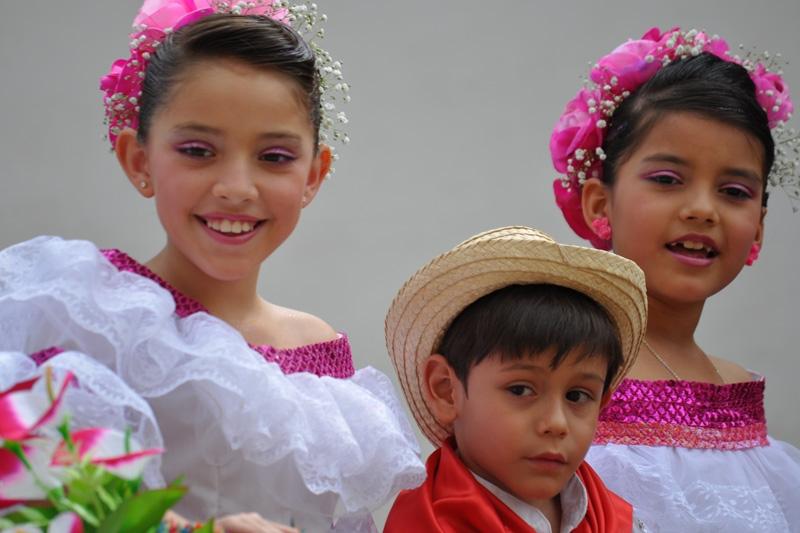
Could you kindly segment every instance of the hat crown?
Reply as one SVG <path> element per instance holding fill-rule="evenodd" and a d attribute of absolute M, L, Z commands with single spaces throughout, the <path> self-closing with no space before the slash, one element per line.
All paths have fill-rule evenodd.
<path fill-rule="evenodd" d="M 430 261 L 406 281 L 393 300 L 386 317 L 385 328 L 387 347 L 410 408 L 423 433 L 435 444 L 441 443 L 451 431 L 437 422 L 429 408 L 424 385 L 424 363 L 431 354 L 437 351 L 442 338 L 454 318 L 470 304 L 485 295 L 507 286 L 517 284 L 554 284 L 577 290 L 595 300 L 608 312 L 618 329 L 625 359 L 625 363 L 611 386 L 615 387 L 636 357 L 646 326 L 647 304 L 644 274 L 635 263 L 612 253 L 579 246 L 562 245 L 543 232 L 525 226 L 508 226 L 477 234 Z"/>

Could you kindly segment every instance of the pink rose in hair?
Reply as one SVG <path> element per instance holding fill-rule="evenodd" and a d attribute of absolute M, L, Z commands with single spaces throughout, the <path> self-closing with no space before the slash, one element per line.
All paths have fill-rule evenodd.
<path fill-rule="evenodd" d="M 762 64 L 758 64 L 755 69 L 751 74 L 751 78 L 756 86 L 756 96 L 759 103 L 766 112 L 768 117 L 769 127 L 772 128 L 776 126 L 778 122 L 788 120 L 793 111 L 793 104 L 789 92 L 789 88 L 780 75 L 767 71 Z"/>
<path fill-rule="evenodd" d="M 214 12 L 208 0 L 146 0 L 133 22 L 134 26 L 144 26 L 163 30 L 170 29 L 175 29 Z M 187 18 L 192 20 L 182 20 Z"/>
<path fill-rule="evenodd" d="M 723 39 L 717 36 L 708 37 L 703 31 L 698 34 L 698 39 L 703 39 L 706 43 L 703 47 L 703 51 L 713 54 L 719 58 L 729 62 L 736 62 L 734 58 L 728 55 L 729 47 L 728 43 Z"/>
<path fill-rule="evenodd" d="M 653 75 L 661 66 L 657 54 L 658 42 L 649 39 L 627 41 L 599 60 L 597 64 L 590 72 L 591 79 L 601 87 L 607 85 L 611 87 L 611 91 L 618 94 L 624 91 L 631 91 L 639 87 Z"/>
<path fill-rule="evenodd" d="M 601 144 L 602 135 L 597 125 L 597 121 L 601 119 L 599 111 L 600 96 L 596 93 L 587 89 L 582 89 L 575 98 L 568 103 L 565 111 L 561 116 L 552 133 L 550 143 L 550 149 L 554 167 L 558 172 L 567 173 L 568 161 L 576 149 L 581 148 L 593 150 Z"/>
<path fill-rule="evenodd" d="M 117 92 L 116 88 L 121 75 L 127 62 L 125 59 L 117 59 L 112 65 L 108 73 L 100 79 L 100 88 L 105 94 L 108 99 Z"/>

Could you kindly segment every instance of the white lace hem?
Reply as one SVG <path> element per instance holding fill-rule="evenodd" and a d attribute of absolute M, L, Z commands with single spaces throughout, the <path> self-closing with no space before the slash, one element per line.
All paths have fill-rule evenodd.
<path fill-rule="evenodd" d="M 639 517 L 655 532 L 689 531 L 700 533 L 725 531 L 754 532 L 800 531 L 800 452 L 790 445 L 771 439 L 769 446 L 738 450 L 697 449 L 609 444 L 592 446 L 586 459 L 599 474 L 608 487 L 633 505 Z"/>

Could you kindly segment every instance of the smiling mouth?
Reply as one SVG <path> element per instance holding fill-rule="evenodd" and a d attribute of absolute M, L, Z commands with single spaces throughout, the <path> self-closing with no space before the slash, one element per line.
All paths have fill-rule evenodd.
<path fill-rule="evenodd" d="M 265 222 L 264 220 L 252 221 L 246 221 L 223 219 L 207 219 L 197 216 L 196 218 L 209 229 L 224 236 L 232 236 L 245 235 L 253 232 Z"/>
<path fill-rule="evenodd" d="M 714 258 L 719 255 L 718 250 L 712 246 L 699 241 L 685 240 L 670 242 L 664 246 L 669 250 L 674 253 L 690 257 L 708 259 Z"/>

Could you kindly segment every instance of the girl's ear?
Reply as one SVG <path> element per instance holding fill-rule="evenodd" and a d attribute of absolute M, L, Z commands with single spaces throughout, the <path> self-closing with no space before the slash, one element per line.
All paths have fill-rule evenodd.
<path fill-rule="evenodd" d="M 756 237 L 755 235 L 755 240 L 759 245 L 763 246 L 764 230 L 764 224 L 765 218 L 767 214 L 767 207 L 761 207 L 761 216 L 757 230 Z"/>
<path fill-rule="evenodd" d="M 315 156 L 308 174 L 306 184 L 303 195 L 302 204 L 304 208 L 310 203 L 316 195 L 322 183 L 330 170 L 333 158 L 331 148 L 325 144 L 320 144 L 318 152 Z"/>
<path fill-rule="evenodd" d="M 596 178 L 590 178 L 583 183 L 581 200 L 584 220 L 588 227 L 592 228 L 592 222 L 597 219 L 604 217 L 608 218 L 610 223 L 610 191 L 603 182 Z"/>
<path fill-rule="evenodd" d="M 424 363 L 424 381 L 422 385 L 422 392 L 436 420 L 444 427 L 450 428 L 456 419 L 458 414 L 457 388 L 461 386 L 457 376 L 451 366 L 441 354 L 432 354 Z"/>
<path fill-rule="evenodd" d="M 119 163 L 131 183 L 138 192 L 145 198 L 151 198 L 154 194 L 154 187 L 149 173 L 147 161 L 147 155 L 144 147 L 139 142 L 136 135 L 136 131 L 130 128 L 126 128 L 120 132 L 116 139 L 115 148 L 115 153 Z"/>

